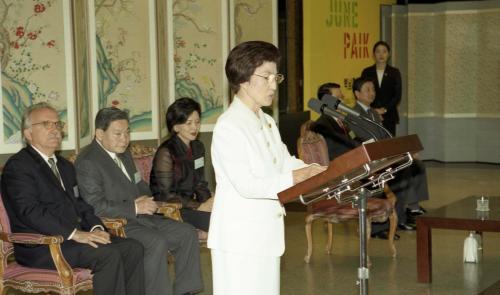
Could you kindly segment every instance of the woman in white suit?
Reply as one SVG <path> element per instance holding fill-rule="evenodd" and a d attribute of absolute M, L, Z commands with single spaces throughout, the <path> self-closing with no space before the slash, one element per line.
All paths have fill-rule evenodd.
<path fill-rule="evenodd" d="M 283 81 L 283 76 L 277 73 L 280 54 L 277 48 L 270 43 L 259 41 L 251 41 L 240 44 L 230 52 L 225 67 L 226 75 L 232 90 L 235 94 L 233 101 L 227 110 L 218 120 L 214 129 L 211 152 L 216 178 L 216 194 L 211 219 L 208 243 L 212 256 L 213 286 L 215 295 L 261 295 L 279 294 L 280 286 L 280 257 L 284 251 L 284 209 L 278 200 L 277 193 L 326 169 L 316 164 L 308 166 L 301 161 L 291 156 L 281 140 L 279 132 L 273 119 L 262 111 L 261 107 L 271 105 L 277 88 L 277 84 Z"/>

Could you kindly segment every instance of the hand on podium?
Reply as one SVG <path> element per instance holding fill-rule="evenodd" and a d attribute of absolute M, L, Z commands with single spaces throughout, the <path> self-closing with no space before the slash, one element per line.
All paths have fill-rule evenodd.
<path fill-rule="evenodd" d="M 324 171 L 329 167 L 325 166 L 321 166 L 315 163 L 301 169 L 293 170 L 292 175 L 293 173 L 293 181 L 294 185 L 303 181 Z"/>

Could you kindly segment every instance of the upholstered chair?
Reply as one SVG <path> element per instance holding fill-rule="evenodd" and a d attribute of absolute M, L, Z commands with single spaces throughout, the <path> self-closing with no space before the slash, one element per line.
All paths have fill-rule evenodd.
<path fill-rule="evenodd" d="M 130 148 L 137 170 L 141 173 L 144 181 L 149 184 L 149 183 L 153 160 L 156 150 L 155 148 L 149 147 L 143 145 L 137 144 L 132 144 Z M 183 207 L 181 203 L 177 203 L 157 202 L 159 207 L 158 212 L 162 214 L 166 217 L 179 221 L 182 221 L 181 215 L 179 210 Z"/>
<path fill-rule="evenodd" d="M 92 289 L 92 276 L 90 270 L 81 268 L 71 268 L 62 254 L 60 245 L 64 240 L 62 236 L 47 236 L 39 234 L 19 233 L 11 233 L 9 220 L 3 202 L 0 196 L 0 259 L 1 263 L 0 268 L 0 294 L 5 294 L 7 288 L 19 290 L 25 293 L 42 293 L 54 292 L 60 294 L 75 294 L 80 291 Z M 27 267 L 17 264 L 13 258 L 13 244 L 15 243 L 38 245 L 46 245 L 50 250 L 56 270 L 43 269 Z"/>
<path fill-rule="evenodd" d="M 349 203 L 345 203 L 339 204 L 335 198 L 328 200 L 322 200 L 308 206 L 308 212 L 305 219 L 305 227 L 307 243 L 307 252 L 304 258 L 305 262 L 309 264 L 312 253 L 312 224 L 317 219 L 321 219 L 327 222 L 328 230 L 328 240 L 326 248 L 326 252 L 330 255 L 333 242 L 333 228 L 332 223 L 340 223 L 352 220 L 358 220 L 358 210 Z M 386 194 L 387 199 L 369 198 L 367 201 L 367 220 L 368 228 L 367 233 L 368 239 L 370 238 L 371 222 L 384 222 L 389 218 L 390 222 L 389 239 L 389 248 L 393 257 L 396 257 L 396 249 L 394 243 L 394 238 L 397 222 L 397 216 L 394 209 L 395 201 L 395 196 L 387 187 L 383 189 Z M 325 139 L 320 135 L 310 130 L 314 122 L 309 120 L 301 126 L 301 132 L 297 144 L 299 156 L 305 163 L 316 163 L 327 166 L 329 163 L 328 151 Z"/>

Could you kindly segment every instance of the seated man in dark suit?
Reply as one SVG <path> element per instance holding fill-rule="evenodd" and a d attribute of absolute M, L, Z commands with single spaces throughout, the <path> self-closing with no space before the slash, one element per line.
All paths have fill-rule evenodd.
<path fill-rule="evenodd" d="M 314 124 L 311 130 L 320 134 L 324 137 L 327 144 L 328 152 L 330 161 L 350 150 L 360 145 L 361 142 L 350 137 L 354 135 L 345 124 L 341 121 L 324 114 L 322 114 Z M 322 99 L 325 94 L 329 94 L 342 100 L 344 97 L 339 84 L 330 82 L 321 85 L 318 89 L 317 94 L 318 99 Z"/>
<path fill-rule="evenodd" d="M 149 187 L 143 180 L 140 173 L 136 169 L 132 156 L 128 148 L 130 141 L 129 119 L 127 113 L 117 108 L 102 108 L 98 113 L 95 120 L 96 133 L 93 142 L 79 153 L 75 165 L 82 196 L 95 210 L 98 215 L 103 216 L 126 218 L 128 222 L 125 228 L 126 235 L 137 240 L 142 243 L 145 249 L 144 262 L 146 282 L 146 295 L 191 294 L 201 290 L 203 286 L 200 267 L 199 246 L 197 231 L 192 225 L 164 218 L 154 214 L 158 208 L 152 197 Z M 169 252 L 175 256 L 175 280 L 173 285 L 169 279 L 167 263 L 167 256 Z"/>
<path fill-rule="evenodd" d="M 127 294 L 131 295 L 144 294 L 143 248 L 136 240 L 112 237 L 106 232 L 100 219 L 93 213 L 93 209 L 80 197 L 73 165 L 62 157 L 55 155 L 61 144 L 64 123 L 60 121 L 56 110 L 46 103 L 39 103 L 27 108 L 23 118 L 22 131 L 28 145 L 10 158 L 5 165 L 1 181 L 3 199 L 13 232 L 32 233 L 48 235 L 60 235 L 66 240 L 60 245 L 64 257 L 71 267 L 91 268 L 93 275 L 93 294 L 116 295 Z M 46 245 L 35 246 L 14 244 L 14 255 L 17 262 L 22 265 L 39 268 L 55 269 L 49 249 Z"/>
<path fill-rule="evenodd" d="M 415 230 L 414 220 L 409 220 L 408 215 L 413 216 L 413 214 L 407 214 L 406 209 L 417 211 L 420 210 L 419 202 L 429 199 L 426 171 L 424 163 L 415 158 L 413 164 L 395 175 L 395 179 L 389 182 L 390 187 L 397 197 L 396 209 L 398 217 L 398 228 L 404 230 Z M 353 91 L 358 104 L 353 108 L 363 116 L 367 117 L 376 122 L 381 123 L 381 118 L 379 114 L 369 106 L 375 98 L 375 89 L 374 82 L 369 78 L 357 78 L 353 83 Z M 361 141 L 365 141 L 373 139 L 374 135 L 377 139 L 384 139 L 390 136 L 380 128 L 372 124 L 359 120 L 358 125 L 348 124 L 349 128 L 355 133 L 357 138 Z M 377 231 L 371 230 L 376 235 Z"/>

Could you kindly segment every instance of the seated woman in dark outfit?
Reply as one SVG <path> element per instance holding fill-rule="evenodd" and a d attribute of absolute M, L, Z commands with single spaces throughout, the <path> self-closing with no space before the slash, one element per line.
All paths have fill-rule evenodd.
<path fill-rule="evenodd" d="M 204 177 L 204 171 L 205 149 L 203 143 L 197 139 L 200 128 L 200 120 L 201 108 L 197 102 L 189 98 L 180 98 L 170 105 L 166 114 L 166 125 L 171 136 L 159 146 L 154 158 L 150 179 L 150 188 L 156 201 L 181 202 L 184 207 L 180 210 L 183 221 L 191 224 L 205 233 L 201 233 L 200 238 L 205 238 L 208 231 L 210 218 L 210 208 L 200 211 L 201 207 L 210 207 L 212 197 Z"/>

